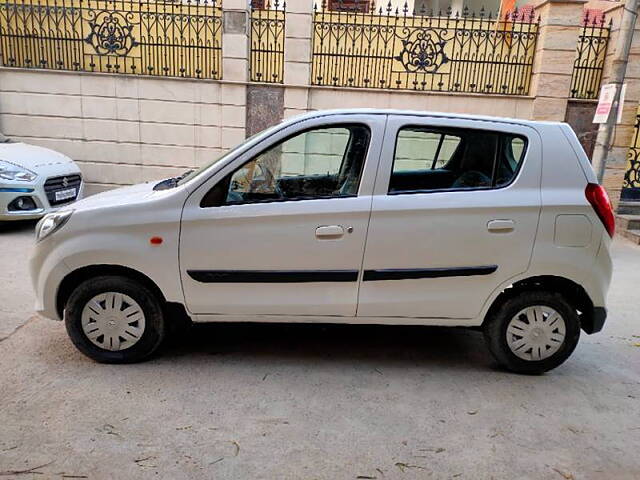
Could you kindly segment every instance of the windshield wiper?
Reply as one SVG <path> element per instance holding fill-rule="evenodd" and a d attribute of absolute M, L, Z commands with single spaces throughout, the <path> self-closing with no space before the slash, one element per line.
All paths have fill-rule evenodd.
<path fill-rule="evenodd" d="M 154 191 L 163 190 L 174 188 L 177 186 L 177 178 L 173 177 L 161 181 L 154 186 L 153 189 Z"/>
<path fill-rule="evenodd" d="M 194 171 L 195 170 L 188 170 L 181 175 L 176 177 L 172 177 L 161 181 L 153 187 L 153 190 L 164 190 L 174 188 L 178 185 L 179 181 L 181 180 Z"/>
<path fill-rule="evenodd" d="M 195 171 L 194 169 L 189 169 L 191 170 L 188 170 L 178 177 L 176 177 L 177 182 L 179 182 L 189 175 Z"/>

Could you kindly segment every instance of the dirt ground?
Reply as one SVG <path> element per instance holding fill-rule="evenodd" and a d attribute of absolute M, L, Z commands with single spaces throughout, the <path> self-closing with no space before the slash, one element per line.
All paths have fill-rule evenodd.
<path fill-rule="evenodd" d="M 146 363 L 123 366 L 99 365 L 79 354 L 68 340 L 63 324 L 32 315 L 33 296 L 26 268 L 33 223 L 3 227 L 0 237 L 0 478 L 281 479 L 640 479 L 640 248 L 618 239 L 614 244 L 615 272 L 610 297 L 610 316 L 602 334 L 583 336 L 577 350 L 565 365 L 543 376 L 519 376 L 498 370 L 485 348 L 480 332 L 441 328 L 300 325 L 210 325 L 195 327 L 188 337 L 165 347 L 158 357 Z"/>

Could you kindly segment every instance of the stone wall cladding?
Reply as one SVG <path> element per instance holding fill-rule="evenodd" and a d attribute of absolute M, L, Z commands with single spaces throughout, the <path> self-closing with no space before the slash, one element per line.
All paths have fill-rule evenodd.
<path fill-rule="evenodd" d="M 572 127 L 575 132 L 588 157 L 591 158 L 595 145 L 599 125 L 593 123 L 593 119 L 597 105 L 597 101 L 582 100 L 569 100 L 566 111 L 565 120 Z"/>
<path fill-rule="evenodd" d="M 204 164 L 243 141 L 247 137 L 292 116 L 319 109 L 372 107 L 482 114 L 531 119 L 533 97 L 464 95 L 321 87 L 277 86 L 273 85 L 116 75 L 17 69 L 0 69 L 0 131 L 16 139 L 57 150 L 78 162 L 91 192 L 119 186 L 165 178 Z"/>
<path fill-rule="evenodd" d="M 499 116 L 513 118 L 532 119 L 533 97 L 521 96 L 492 96 L 480 94 L 457 94 L 433 92 L 405 91 L 390 91 L 373 89 L 322 87 L 286 87 L 284 98 L 284 117 L 289 118 L 310 111 L 326 109 L 357 108 L 376 108 L 423 111 L 460 113 L 480 115 Z"/>
<path fill-rule="evenodd" d="M 163 79 L 117 75 L 0 69 L 0 128 L 3 133 L 17 140 L 54 149 L 71 157 L 80 165 L 89 188 L 98 190 L 176 175 L 187 169 L 202 165 L 245 138 L 246 86 L 222 82 L 194 81 L 183 79 Z"/>
<path fill-rule="evenodd" d="M 246 124 L 247 136 L 252 135 L 281 122 L 284 115 L 284 88 L 280 86 L 254 85 L 247 86 L 247 107 Z"/>

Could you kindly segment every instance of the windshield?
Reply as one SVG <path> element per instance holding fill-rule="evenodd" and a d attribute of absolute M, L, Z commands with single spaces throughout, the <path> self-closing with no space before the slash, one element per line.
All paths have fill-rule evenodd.
<path fill-rule="evenodd" d="M 232 153 L 235 149 L 219 155 L 209 162 L 202 166 L 194 170 L 189 170 L 186 174 L 181 176 L 178 180 L 177 184 L 180 185 L 194 178 L 199 175 L 204 171 L 225 158 Z"/>
<path fill-rule="evenodd" d="M 228 151 L 216 157 L 211 161 L 200 167 L 194 170 L 192 170 L 178 179 L 177 185 L 181 185 L 189 181 L 198 176 L 205 171 L 217 163 L 223 160 L 233 154 L 239 149 L 249 142 L 257 136 L 263 132 L 259 132 L 247 138 L 240 144 Z"/>

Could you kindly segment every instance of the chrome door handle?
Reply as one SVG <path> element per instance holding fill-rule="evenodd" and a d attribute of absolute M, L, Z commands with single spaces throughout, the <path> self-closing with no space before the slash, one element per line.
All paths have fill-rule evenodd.
<path fill-rule="evenodd" d="M 505 233 L 512 232 L 515 227 L 515 222 L 512 220 L 500 220 L 496 219 L 488 222 L 487 227 L 488 231 L 494 233 Z"/>
<path fill-rule="evenodd" d="M 330 225 L 326 226 L 318 226 L 316 229 L 316 237 L 319 239 L 336 239 L 341 238 L 344 234 L 344 228 L 339 225 Z"/>

